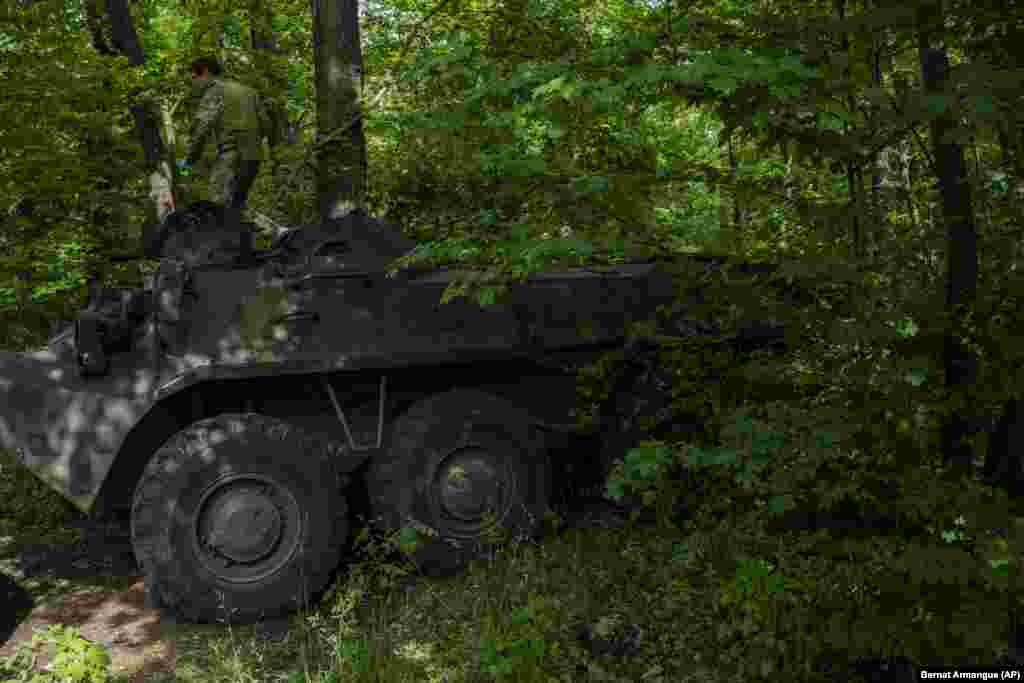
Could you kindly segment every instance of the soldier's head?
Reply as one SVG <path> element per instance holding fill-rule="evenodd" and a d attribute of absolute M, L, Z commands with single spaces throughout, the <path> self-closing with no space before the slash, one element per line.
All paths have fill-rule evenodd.
<path fill-rule="evenodd" d="M 222 73 L 222 68 L 216 57 L 210 56 L 205 56 L 195 59 L 191 64 L 191 73 L 193 82 L 201 82 L 213 77 L 219 77 Z"/>

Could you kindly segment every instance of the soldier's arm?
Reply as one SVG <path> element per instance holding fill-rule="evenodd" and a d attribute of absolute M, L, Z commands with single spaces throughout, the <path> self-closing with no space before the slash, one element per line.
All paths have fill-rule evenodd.
<path fill-rule="evenodd" d="M 217 121 L 223 113 L 224 105 L 224 89 L 218 84 L 214 84 L 208 88 L 201 99 L 193 118 L 188 152 L 186 159 L 193 166 L 201 156 L 205 145 Z"/>

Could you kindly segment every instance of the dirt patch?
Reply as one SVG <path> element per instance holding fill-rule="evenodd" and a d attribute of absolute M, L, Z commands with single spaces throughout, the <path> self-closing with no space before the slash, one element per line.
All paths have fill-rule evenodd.
<path fill-rule="evenodd" d="M 132 682 L 150 680 L 154 674 L 174 671 L 175 657 L 175 643 L 159 613 L 145 606 L 142 577 L 134 577 L 130 585 L 121 591 L 85 589 L 68 593 L 56 604 L 38 606 L 21 622 L 0 649 L 0 656 L 13 655 L 17 643 L 30 642 L 37 628 L 58 624 L 77 627 L 84 638 L 103 645 L 110 654 L 113 672 L 127 675 Z M 53 655 L 44 644 L 36 645 L 35 670 L 44 670 Z"/>
<path fill-rule="evenodd" d="M 78 520 L 82 540 L 71 544 L 27 542 L 22 538 L 0 538 L 0 592 L 5 608 L 0 619 L 0 656 L 13 655 L 19 643 L 29 643 L 36 629 L 57 624 L 77 627 L 84 638 L 103 645 L 110 655 L 114 672 L 126 675 L 131 682 L 152 680 L 161 672 L 174 672 L 175 654 L 174 625 L 157 611 L 146 607 L 142 578 L 135 564 L 127 528 L 123 525 L 99 524 Z M 36 645 L 34 669 L 42 671 L 53 655 L 45 644 Z"/>

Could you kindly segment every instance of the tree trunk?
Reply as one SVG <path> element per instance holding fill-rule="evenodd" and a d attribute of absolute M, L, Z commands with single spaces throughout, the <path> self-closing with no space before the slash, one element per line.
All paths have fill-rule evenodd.
<path fill-rule="evenodd" d="M 87 23 L 94 45 L 99 53 L 109 55 L 115 52 L 127 57 L 129 64 L 135 67 L 144 65 L 144 51 L 133 24 L 127 0 L 84 0 Z M 129 107 L 135 123 L 135 132 L 143 148 L 146 170 L 150 175 L 151 198 L 155 203 L 158 220 L 163 220 L 172 205 L 171 192 L 174 180 L 173 165 L 169 159 L 160 134 L 160 126 L 153 102 L 139 101 Z"/>
<path fill-rule="evenodd" d="M 343 217 L 363 205 L 365 191 L 366 151 L 359 101 L 362 84 L 362 61 L 357 0 L 312 0 L 314 58 L 317 110 L 317 176 L 316 189 L 320 220 L 327 221 Z"/>
<path fill-rule="evenodd" d="M 105 10 L 103 0 L 82 0 L 83 11 L 93 47 L 100 55 L 111 56 L 115 54 L 109 36 L 109 22 L 104 21 Z"/>
<path fill-rule="evenodd" d="M 848 204 L 850 211 L 850 225 L 853 244 L 854 257 L 858 263 L 863 262 L 865 257 L 865 244 L 862 190 L 862 170 L 855 162 L 850 161 L 845 163 L 849 197 Z"/>
<path fill-rule="evenodd" d="M 930 127 L 932 149 L 936 162 L 943 219 L 946 229 L 946 256 L 945 299 L 952 326 L 944 341 L 944 361 L 947 387 L 954 398 L 954 406 L 945 422 L 943 430 L 943 449 L 946 462 L 967 474 L 973 461 L 972 450 L 966 439 L 969 434 L 968 420 L 961 414 L 970 404 L 969 394 L 976 374 L 977 360 L 961 341 L 958 332 L 975 299 L 978 274 L 976 229 L 973 221 L 972 202 L 963 150 L 959 144 L 945 138 L 958 124 L 948 108 L 944 113 L 933 121 Z M 945 47 L 931 48 L 930 33 L 922 22 L 919 51 L 923 87 L 927 94 L 941 94 L 948 88 L 949 63 Z M 941 26 L 941 2 L 931 6 L 931 19 Z"/>
<path fill-rule="evenodd" d="M 733 182 L 733 186 L 731 194 L 732 200 L 732 225 L 728 227 L 738 237 L 745 219 L 744 210 L 741 194 L 742 192 L 738 182 L 738 162 L 735 154 L 733 140 L 733 134 L 730 134 L 727 141 L 728 147 L 728 157 L 731 177 Z"/>
<path fill-rule="evenodd" d="M 176 109 L 180 104 L 181 100 L 178 103 L 173 105 L 165 100 L 159 104 L 162 135 L 166 137 L 167 148 L 176 149 L 177 140 L 173 117 Z"/>
<path fill-rule="evenodd" d="M 920 219 L 914 198 L 914 189 L 915 176 L 913 166 L 913 153 L 910 141 L 903 141 L 900 147 L 899 153 L 901 161 L 901 166 L 902 174 L 901 178 L 905 192 L 907 207 L 912 223 L 912 231 L 915 236 L 919 233 Z"/>
<path fill-rule="evenodd" d="M 105 0 L 107 13 L 110 24 L 112 45 L 115 51 L 127 57 L 129 62 L 133 66 L 142 66 L 144 62 L 144 52 L 133 23 L 127 0 Z"/>
<path fill-rule="evenodd" d="M 858 161 L 851 159 L 842 161 L 846 171 L 848 187 L 848 205 L 850 209 L 850 226 L 854 257 L 857 262 L 862 262 L 864 258 L 864 242 L 863 227 L 864 223 L 862 193 L 862 172 Z M 837 17 L 841 21 L 845 20 L 846 8 L 846 0 L 833 0 L 833 8 Z M 851 57 L 850 52 L 850 41 L 848 35 L 844 32 L 841 37 L 840 46 L 843 54 L 847 59 L 847 65 Z M 856 110 L 856 102 L 852 95 L 847 98 L 847 106 L 851 114 Z M 845 80 L 851 77 L 849 67 L 844 67 L 841 74 Z M 844 136 L 850 136 L 850 124 L 844 124 Z"/>
<path fill-rule="evenodd" d="M 791 153 L 790 148 L 791 144 L 789 140 L 782 140 L 779 144 L 779 152 L 784 162 L 783 188 L 787 201 L 792 202 L 796 187 L 796 181 L 793 170 L 794 168 L 794 154 Z"/>
<path fill-rule="evenodd" d="M 997 124 L 997 132 L 1000 151 L 1000 165 L 1005 169 L 1012 169 L 1014 156 L 1008 128 L 1002 121 Z"/>
<path fill-rule="evenodd" d="M 262 78 L 260 91 L 271 119 L 272 130 L 268 138 L 272 148 L 285 137 L 285 132 L 288 126 L 285 97 L 288 87 L 287 74 L 283 64 L 275 58 L 286 54 L 277 44 L 277 40 L 273 30 L 271 10 L 263 0 L 250 0 L 249 7 L 251 22 L 251 40 L 253 56 L 257 72 Z"/>
<path fill-rule="evenodd" d="M 867 245 L 869 253 L 869 260 L 874 261 L 877 255 L 877 242 L 884 237 L 882 233 L 886 224 L 886 208 L 883 204 L 881 193 L 883 169 L 880 161 L 881 155 L 877 150 L 872 155 L 870 162 L 871 170 L 871 211 L 872 217 L 871 224 L 878 233 L 868 235 Z M 883 83 L 882 75 L 881 54 L 886 44 L 884 31 L 882 35 L 872 46 L 872 80 L 874 87 L 881 91 Z"/>
<path fill-rule="evenodd" d="M 170 113 L 153 100 L 145 100 L 132 105 L 131 110 L 135 119 L 135 129 L 143 149 L 146 167 L 149 174 L 150 190 L 150 197 L 156 208 L 157 220 L 162 223 L 169 213 L 176 208 L 173 196 L 173 159 L 169 156 L 160 133 L 160 117 L 165 116 L 169 119 Z M 173 128 L 169 128 L 169 135 L 173 133 Z M 173 150 L 173 138 L 170 149 Z"/>

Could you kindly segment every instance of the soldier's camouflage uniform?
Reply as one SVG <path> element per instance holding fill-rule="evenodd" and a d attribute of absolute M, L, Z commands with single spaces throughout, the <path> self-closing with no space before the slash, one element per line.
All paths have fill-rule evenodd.
<path fill-rule="evenodd" d="M 212 77 L 193 84 L 193 96 L 198 102 L 194 113 L 186 159 L 193 166 L 200 160 L 207 141 L 211 141 L 217 153 L 209 172 L 209 199 L 226 207 L 225 224 L 233 227 L 239 224 L 241 212 L 263 156 L 262 139 L 270 130 L 269 118 L 260 97 L 256 91 L 240 83 L 227 79 Z"/>

